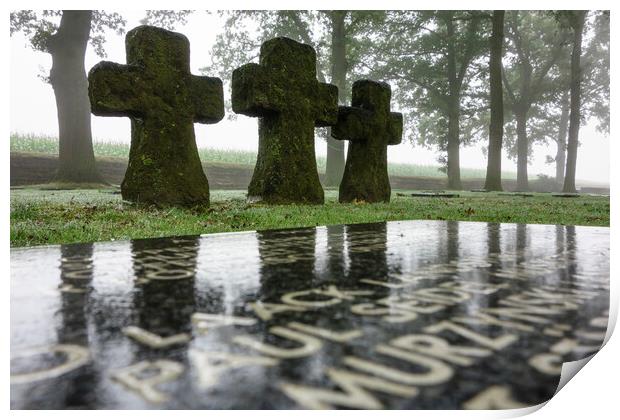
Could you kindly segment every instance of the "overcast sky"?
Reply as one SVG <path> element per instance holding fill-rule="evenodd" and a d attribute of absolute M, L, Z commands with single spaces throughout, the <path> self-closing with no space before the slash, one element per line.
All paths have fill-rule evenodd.
<path fill-rule="evenodd" d="M 10 88 L 10 123 L 12 132 L 58 135 L 55 101 L 51 87 L 40 80 L 41 68 L 49 70 L 52 58 L 47 54 L 33 51 L 20 33 L 11 38 Z M 224 149 L 258 150 L 257 119 L 241 116 L 233 121 L 225 119 L 214 125 L 195 124 L 198 147 L 212 147 Z M 578 154 L 577 179 L 609 183 L 609 138 L 595 131 L 593 123 L 580 128 L 580 146 Z M 191 16 L 187 25 L 175 28 L 189 38 L 191 45 L 191 71 L 199 75 L 198 69 L 210 65 L 210 51 L 216 36 L 222 29 L 222 20 L 217 16 L 198 12 Z M 95 140 L 130 142 L 130 124 L 127 118 L 98 117 L 92 116 L 92 129 Z M 436 165 L 437 152 L 404 142 L 397 146 L 390 146 L 388 156 L 390 162 L 398 162 Z M 529 168 L 530 175 L 542 173 L 554 176 L 555 166 L 545 164 L 546 155 L 555 155 L 555 145 L 545 146 L 534 146 L 534 158 Z M 108 55 L 107 60 L 125 63 L 124 38 L 111 31 L 107 36 L 106 50 Z M 471 168 L 486 168 L 486 160 L 479 145 L 461 149 L 461 166 Z M 144 11 L 120 11 L 127 20 L 126 30 L 135 27 L 144 16 Z M 100 60 L 89 46 L 86 61 L 87 71 Z M 317 155 L 325 155 L 326 143 L 319 139 L 316 144 Z M 503 169 L 516 171 L 516 163 L 504 158 Z M 227 89 L 224 93 L 228 98 L 231 92 Z"/>

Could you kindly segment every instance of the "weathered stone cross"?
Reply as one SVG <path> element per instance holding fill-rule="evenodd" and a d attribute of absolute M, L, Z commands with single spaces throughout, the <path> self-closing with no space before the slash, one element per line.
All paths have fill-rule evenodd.
<path fill-rule="evenodd" d="M 338 122 L 332 129 L 332 136 L 337 139 L 344 140 L 350 140 L 345 169 L 339 190 L 339 202 L 350 202 L 357 200 L 369 202 L 390 201 L 391 189 L 387 169 L 387 146 L 401 143 L 403 122 L 402 113 L 390 112 L 391 90 L 389 84 L 365 80 L 358 80 L 352 86 L 352 107 L 339 106 Z"/>
<path fill-rule="evenodd" d="M 201 165 L 196 144 L 193 123 L 211 124 L 220 121 L 224 115 L 222 80 L 217 78 L 197 76 L 190 74 L 190 52 L 188 39 L 181 34 L 150 26 L 140 26 L 127 33 L 126 40 L 127 65 L 103 61 L 92 68 L 89 74 L 89 94 L 93 114 L 101 116 L 126 116 L 131 118 L 131 146 L 128 166 L 121 188 L 123 199 L 142 203 L 189 206 L 200 204 L 209 205 L 209 186 Z"/>
<path fill-rule="evenodd" d="M 314 145 L 314 127 L 332 125 L 337 121 L 337 86 L 317 82 L 316 77 L 316 54 L 312 47 L 287 38 L 274 38 L 261 45 L 259 64 L 251 63 L 236 69 L 232 76 L 232 105 L 234 112 L 253 117 L 259 117 L 259 148 L 255 170 L 248 191 L 248 199 L 272 203 L 324 203 L 324 196 L 317 172 Z"/>

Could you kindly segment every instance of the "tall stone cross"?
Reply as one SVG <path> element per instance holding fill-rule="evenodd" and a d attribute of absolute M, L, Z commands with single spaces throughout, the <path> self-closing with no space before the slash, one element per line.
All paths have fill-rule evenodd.
<path fill-rule="evenodd" d="M 259 117 L 259 149 L 254 173 L 248 189 L 249 200 L 271 203 L 324 203 L 324 196 L 317 172 L 314 144 L 314 127 L 333 125 L 337 119 L 337 87 L 331 84 L 319 83 L 316 78 L 316 54 L 313 48 L 284 37 L 268 40 L 261 46 L 259 64 L 251 63 L 236 69 L 232 76 L 232 107 L 234 112 L 253 117 Z"/>
<path fill-rule="evenodd" d="M 401 141 L 403 126 L 403 118 L 401 113 L 390 112 L 391 88 L 387 83 L 376 82 L 368 80 L 358 80 L 352 86 L 352 107 L 339 106 L 338 121 L 332 129 L 332 136 L 337 139 L 344 140 L 350 140 L 345 168 L 339 191 L 339 202 L 351 202 L 356 200 L 370 202 L 390 202 L 391 189 L 387 169 L 387 145 L 398 145 Z"/>
<path fill-rule="evenodd" d="M 125 116 L 131 118 L 131 145 L 128 166 L 121 187 L 123 199 L 147 204 L 189 206 L 209 204 L 209 186 L 201 165 L 195 139 L 193 123 L 214 124 L 224 117 L 223 90 L 222 81 L 218 78 L 195 76 L 190 73 L 190 55 L 189 40 L 181 34 L 150 26 L 138 26 L 126 34 L 126 49 L 127 65 L 101 61 L 89 71 L 89 95 L 93 114 L 100 116 Z"/>

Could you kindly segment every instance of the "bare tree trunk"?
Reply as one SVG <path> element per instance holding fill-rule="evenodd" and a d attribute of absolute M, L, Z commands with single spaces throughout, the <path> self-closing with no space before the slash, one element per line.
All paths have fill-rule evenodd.
<path fill-rule="evenodd" d="M 568 135 L 566 171 L 564 181 L 563 192 L 570 193 L 576 192 L 576 187 L 575 183 L 579 128 L 580 128 L 581 88 L 581 58 L 583 29 L 587 11 L 573 11 L 572 28 L 573 26 L 573 49 L 571 57 L 571 75 L 570 98 L 570 117 Z"/>
<path fill-rule="evenodd" d="M 338 87 L 339 95 L 339 103 L 344 105 L 344 99 L 346 96 L 346 74 L 347 70 L 346 57 L 346 42 L 345 23 L 346 11 L 331 11 L 332 33 L 331 56 L 331 83 Z M 345 164 L 345 153 L 344 155 L 345 142 L 334 139 L 331 135 L 331 128 L 327 141 L 327 150 L 325 182 L 326 186 L 339 186 L 343 175 Z"/>
<path fill-rule="evenodd" d="M 557 145 L 557 149 L 555 161 L 556 165 L 556 183 L 560 189 L 564 181 L 564 177 L 566 162 L 566 144 L 568 128 L 570 105 L 568 98 L 568 94 L 564 93 L 562 96 L 561 105 L 561 113 L 559 125 L 558 136 L 556 140 Z"/>
<path fill-rule="evenodd" d="M 529 191 L 528 174 L 529 141 L 527 137 L 527 110 L 520 110 L 514 114 L 517 124 L 517 191 Z"/>
<path fill-rule="evenodd" d="M 448 126 L 447 162 L 448 188 L 454 190 L 460 190 L 462 187 L 460 176 L 460 149 L 459 138 L 460 134 L 459 119 L 460 113 L 458 101 L 459 100 L 458 95 L 456 99 L 451 99 L 452 103 L 450 107 Z"/>
<path fill-rule="evenodd" d="M 490 40 L 490 58 L 489 62 L 490 72 L 490 109 L 491 111 L 489 133 L 488 160 L 485 185 L 485 189 L 491 191 L 502 191 L 501 176 L 501 157 L 504 119 L 503 114 L 503 99 L 502 78 L 501 74 L 502 70 L 502 52 L 504 20 L 505 11 L 501 10 L 497 10 L 493 12 L 492 23 L 492 34 Z"/>
<path fill-rule="evenodd" d="M 455 39 L 454 26 L 451 12 L 447 12 L 446 16 L 446 20 L 448 40 L 448 52 L 447 57 L 448 63 L 447 67 L 449 86 L 449 102 L 447 148 L 447 163 L 448 189 L 460 190 L 462 187 L 460 176 L 460 129 L 459 125 L 460 109 L 460 88 L 457 77 L 456 62 Z"/>
<path fill-rule="evenodd" d="M 54 91 L 57 108 L 59 128 L 59 163 L 55 181 L 86 183 L 91 182 L 99 183 L 104 181 L 97 172 L 92 143 L 90 105 L 88 94 L 88 83 L 84 64 L 87 45 L 89 39 L 92 15 L 90 10 L 64 10 L 58 30 L 48 41 L 48 50 L 52 56 L 53 63 L 50 74 L 50 81 Z"/>

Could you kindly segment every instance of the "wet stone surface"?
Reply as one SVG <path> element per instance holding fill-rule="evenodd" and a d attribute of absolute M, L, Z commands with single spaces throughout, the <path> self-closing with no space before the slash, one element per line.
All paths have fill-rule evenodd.
<path fill-rule="evenodd" d="M 609 230 L 605 228 L 423 221 L 372 224 L 31 248 L 11 250 L 11 408 L 374 408 L 429 409 L 514 408 L 538 404 L 550 398 L 557 388 L 562 362 L 581 358 L 599 350 L 607 327 L 609 292 Z"/>

